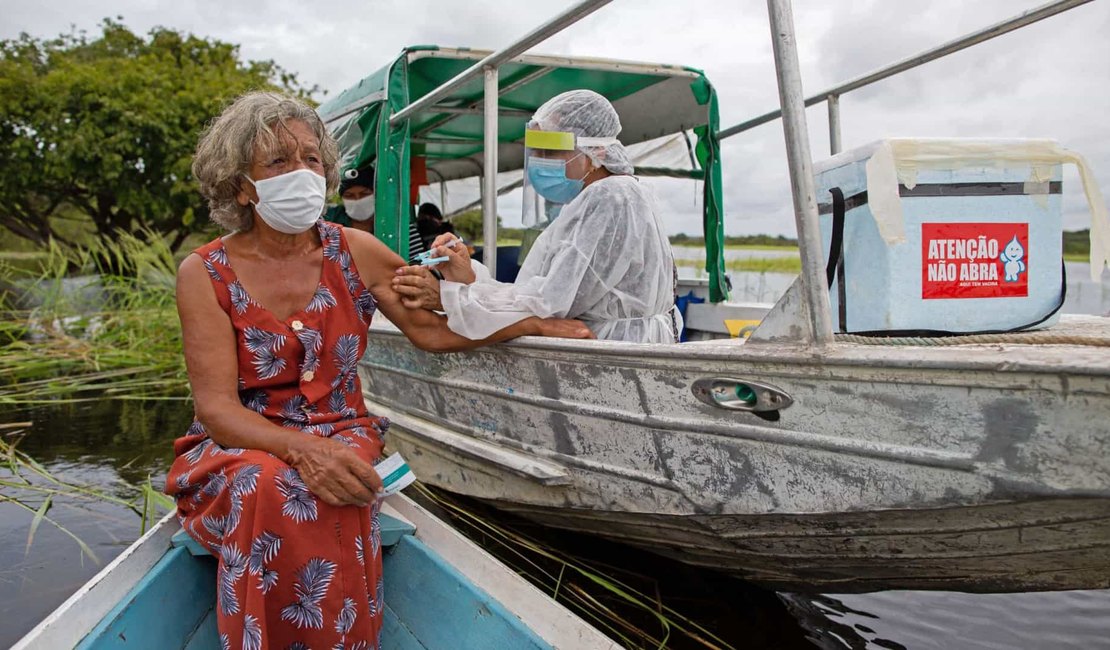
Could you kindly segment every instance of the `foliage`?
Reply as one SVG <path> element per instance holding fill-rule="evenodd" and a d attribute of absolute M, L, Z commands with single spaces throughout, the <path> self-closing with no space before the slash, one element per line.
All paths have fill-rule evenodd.
<path fill-rule="evenodd" d="M 762 257 L 742 258 L 726 261 L 727 270 L 741 272 L 798 274 L 802 271 L 800 257 L 792 256 L 781 256 L 779 257 Z"/>
<path fill-rule="evenodd" d="M 8 291 L 0 290 L 0 390 L 0 404 L 66 400 L 133 398 L 137 396 L 185 397 L 188 393 L 174 296 L 175 264 L 165 239 L 146 231 L 136 235 L 124 234 L 115 242 L 104 240 L 86 249 L 67 249 L 51 241 L 38 274 L 19 268 L 0 257 L 0 287 L 7 285 Z M 88 275 L 67 278 L 68 269 L 78 268 Z"/>
<path fill-rule="evenodd" d="M 483 221 L 481 209 L 476 209 L 461 213 L 451 218 L 450 222 L 454 225 L 456 234 L 471 243 L 477 245 L 481 245 L 483 241 Z M 503 227 L 502 218 L 498 215 L 497 222 L 498 242 L 520 242 L 524 229 Z"/>
<path fill-rule="evenodd" d="M 451 224 L 453 225 L 457 234 L 469 242 L 476 244 L 481 242 L 483 237 L 483 222 L 481 210 L 471 210 L 458 214 L 450 219 Z M 499 215 L 498 220 L 498 232 L 501 233 L 501 219 Z"/>
<path fill-rule="evenodd" d="M 782 247 L 797 248 L 797 240 L 781 235 L 772 236 L 772 235 L 761 234 L 756 235 L 726 236 L 724 242 L 726 246 L 761 247 L 784 248 Z M 670 242 L 676 246 L 705 247 L 704 237 L 699 236 L 693 237 L 684 233 L 680 233 L 669 237 Z"/>
<path fill-rule="evenodd" d="M 118 22 L 106 18 L 99 38 L 89 39 L 84 32 L 63 34 L 53 39 L 38 39 L 23 33 L 19 38 L 0 41 L 0 169 L 0 224 L 14 234 L 45 246 L 50 239 L 66 239 L 56 219 L 68 205 L 89 219 L 100 237 L 115 236 L 116 232 L 171 234 L 170 249 L 176 249 L 190 233 L 207 227 L 207 207 L 199 195 L 189 167 L 200 129 L 231 99 L 250 89 L 275 88 L 307 96 L 294 77 L 270 61 L 240 61 L 238 46 L 158 27 L 142 38 Z"/>
<path fill-rule="evenodd" d="M 1089 229 L 1079 231 L 1069 232 L 1063 232 L 1063 254 L 1066 259 L 1084 262 L 1089 261 L 1090 249 L 1090 233 Z"/>

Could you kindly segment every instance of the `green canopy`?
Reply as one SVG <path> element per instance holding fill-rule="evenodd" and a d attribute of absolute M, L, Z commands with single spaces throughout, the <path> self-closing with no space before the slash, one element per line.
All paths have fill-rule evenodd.
<path fill-rule="evenodd" d="M 319 112 L 338 141 L 342 170 L 375 165 L 375 230 L 378 238 L 407 259 L 411 161 L 414 156 L 425 159 L 429 181 L 438 182 L 483 175 L 483 81 L 480 74 L 444 99 L 402 123 L 391 126 L 389 117 L 483 59 L 490 52 L 416 45 L 405 49 L 394 61 L 321 105 Z M 518 170 L 523 166 L 524 148 L 522 142 L 527 121 L 536 109 L 553 96 L 572 89 L 591 89 L 610 99 L 622 120 L 621 142 L 629 145 L 692 130 L 697 136 L 695 177 L 704 178 L 704 228 L 711 299 L 715 302 L 728 298 L 722 247 L 723 223 L 716 92 L 701 71 L 687 67 L 596 59 L 529 55 L 514 59 L 499 67 L 498 172 Z M 690 170 L 651 169 L 649 174 L 690 178 Z"/>

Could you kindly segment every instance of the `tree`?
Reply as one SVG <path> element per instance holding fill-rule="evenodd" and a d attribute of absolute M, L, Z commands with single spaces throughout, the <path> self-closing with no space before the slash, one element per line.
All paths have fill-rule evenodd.
<path fill-rule="evenodd" d="M 461 213 L 455 216 L 450 220 L 459 236 L 474 244 L 480 244 L 483 239 L 483 219 L 481 210 L 477 209 Z M 497 218 L 497 223 L 499 231 L 501 230 L 501 218 L 499 214 Z"/>
<path fill-rule="evenodd" d="M 116 21 L 105 19 L 100 37 L 90 41 L 82 31 L 43 41 L 23 34 L 18 38 L 0 41 L 0 182 L 0 224 L 17 235 L 42 244 L 52 238 L 63 239 L 49 218 L 75 209 L 89 217 L 99 237 L 112 237 L 117 231 L 168 235 L 175 251 L 189 234 L 207 228 L 207 206 L 200 196 L 189 167 L 200 130 L 231 99 L 248 90 L 277 88 L 306 98 L 310 92 L 272 61 L 240 61 L 237 46 L 162 28 L 153 29 L 144 39 Z"/>

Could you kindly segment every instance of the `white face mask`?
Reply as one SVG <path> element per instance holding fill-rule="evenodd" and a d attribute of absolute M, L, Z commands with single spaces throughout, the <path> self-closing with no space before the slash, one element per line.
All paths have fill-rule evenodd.
<path fill-rule="evenodd" d="M 370 219 L 374 214 L 375 207 L 373 194 L 359 199 L 353 200 L 343 199 L 344 208 L 347 214 L 352 220 L 361 222 Z"/>
<path fill-rule="evenodd" d="M 255 181 L 247 177 L 248 181 L 255 187 L 259 200 L 254 206 L 259 216 L 273 229 L 286 234 L 297 234 L 308 231 L 321 216 L 325 203 L 326 181 L 324 177 L 308 169 L 299 169 L 274 177 Z"/>

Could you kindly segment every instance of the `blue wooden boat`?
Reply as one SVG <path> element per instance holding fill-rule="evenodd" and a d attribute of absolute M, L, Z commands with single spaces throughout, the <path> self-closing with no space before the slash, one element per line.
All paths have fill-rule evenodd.
<path fill-rule="evenodd" d="M 589 648 L 615 650 L 621 647 L 405 496 L 398 494 L 386 499 L 381 516 L 386 605 L 381 647 L 386 650 L 414 650 L 508 648 L 516 649 Z M 216 559 L 183 532 L 172 513 L 139 539 L 15 645 L 13 650 L 78 648 L 82 650 L 135 649 L 219 650 L 215 609 Z"/>

